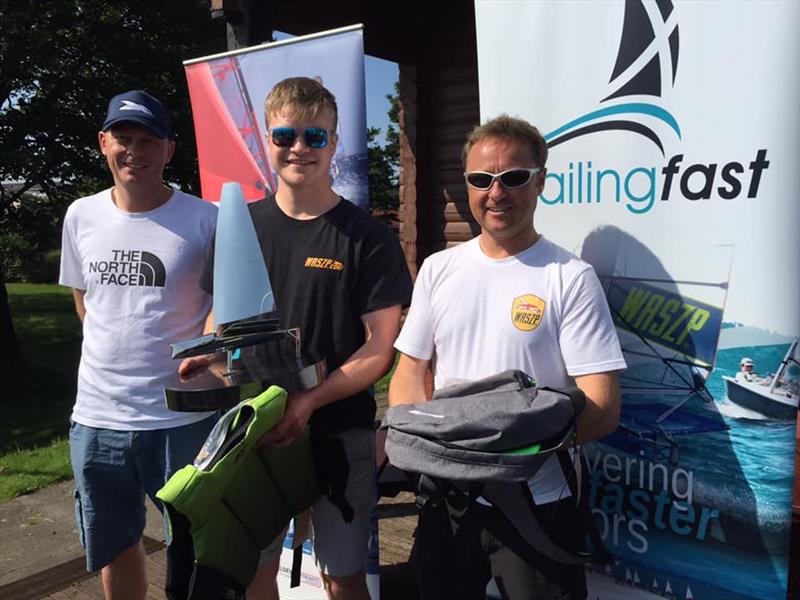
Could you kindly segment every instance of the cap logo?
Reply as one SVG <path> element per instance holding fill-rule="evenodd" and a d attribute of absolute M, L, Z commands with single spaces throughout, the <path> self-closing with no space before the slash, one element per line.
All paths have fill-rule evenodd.
<path fill-rule="evenodd" d="M 128 100 L 121 100 L 122 106 L 118 109 L 121 111 L 126 110 L 137 111 L 142 112 L 152 117 L 156 116 L 145 106 L 135 102 Z"/>

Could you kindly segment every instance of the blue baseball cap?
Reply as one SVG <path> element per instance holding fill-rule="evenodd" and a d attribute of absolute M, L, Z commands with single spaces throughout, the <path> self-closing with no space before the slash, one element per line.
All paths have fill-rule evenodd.
<path fill-rule="evenodd" d="M 159 138 L 166 138 L 169 134 L 169 118 L 167 109 L 160 101 L 151 95 L 141 90 L 133 90 L 114 96 L 109 102 L 107 115 L 101 129 L 106 131 L 115 124 L 123 122 L 131 122 L 142 126 Z"/>

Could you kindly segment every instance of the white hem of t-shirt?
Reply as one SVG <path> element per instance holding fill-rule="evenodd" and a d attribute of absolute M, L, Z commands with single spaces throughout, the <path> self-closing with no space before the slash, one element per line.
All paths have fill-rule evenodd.
<path fill-rule="evenodd" d="M 215 411 L 210 412 L 190 413 L 184 413 L 186 416 L 182 418 L 172 418 L 162 421 L 153 421 L 146 423 L 139 423 L 124 427 L 117 425 L 111 426 L 107 423 L 102 423 L 80 415 L 72 414 L 70 418 L 74 422 L 87 427 L 115 431 L 150 431 L 164 429 L 171 429 L 196 423 L 208 418 L 213 415 Z M 177 416 L 182 414 L 176 411 Z"/>

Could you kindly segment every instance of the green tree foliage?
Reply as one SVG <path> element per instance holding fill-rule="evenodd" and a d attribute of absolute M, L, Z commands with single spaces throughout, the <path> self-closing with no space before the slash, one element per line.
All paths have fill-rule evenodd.
<path fill-rule="evenodd" d="M 76 197 L 101 189 L 111 183 L 104 161 L 97 148 L 97 132 L 105 115 L 109 98 L 128 89 L 144 89 L 165 101 L 170 106 L 174 135 L 179 148 L 164 177 L 188 191 L 198 191 L 195 141 L 182 60 L 224 50 L 226 42 L 224 23 L 210 18 L 208 0 L 165 2 L 158 0 L 130 0 L 110 2 L 103 0 L 0 0 L 0 199 L 0 234 L 21 236 L 42 252 L 60 246 L 60 221 L 69 202 Z"/>
<path fill-rule="evenodd" d="M 383 216 L 387 213 L 393 213 L 399 206 L 398 184 L 399 164 L 399 88 L 396 82 L 394 94 L 386 96 L 390 103 L 390 109 L 388 113 L 389 123 L 386 134 L 386 142 L 382 146 L 377 139 L 381 132 L 380 128 L 370 127 L 367 132 L 369 167 L 370 207 L 379 216 Z"/>
<path fill-rule="evenodd" d="M 198 191 L 194 134 L 182 61 L 226 49 L 225 23 L 210 18 L 208 0 L 184 0 L 173 2 L 153 0 L 0 0 L 0 260 L 0 286 L 5 277 L 20 280 L 53 280 L 58 257 L 51 252 L 60 246 L 60 227 L 68 203 L 75 198 L 107 187 L 111 181 L 97 146 L 97 132 L 105 116 L 109 98 L 128 89 L 145 89 L 169 104 L 178 150 L 165 178 L 189 191 Z M 8 307 L 4 293 L 0 299 L 0 320 L 4 333 L 0 341 L 0 355 L 19 358 L 14 336 Z"/>
<path fill-rule="evenodd" d="M 0 269 L 8 280 L 38 283 L 56 283 L 58 276 L 60 253 L 60 228 L 64 210 L 59 211 L 58 204 L 52 201 L 44 194 L 34 191 L 29 191 L 19 196 L 8 212 L 0 228 Z M 12 192 L 17 186 L 6 185 L 7 191 Z"/>

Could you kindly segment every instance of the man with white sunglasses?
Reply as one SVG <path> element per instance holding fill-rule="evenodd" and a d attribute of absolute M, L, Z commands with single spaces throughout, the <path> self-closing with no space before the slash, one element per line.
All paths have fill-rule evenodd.
<path fill-rule="evenodd" d="M 425 401 L 425 372 L 432 367 L 435 388 L 484 378 L 511 368 L 529 373 L 540 387 L 578 387 L 586 394 L 587 406 L 578 419 L 577 443 L 585 443 L 611 433 L 617 426 L 620 402 L 617 372 L 626 367 L 603 291 L 593 268 L 538 233 L 533 221 L 537 200 L 544 187 L 548 149 L 539 131 L 526 121 L 502 115 L 471 131 L 462 153 L 470 211 L 482 230 L 473 240 L 427 257 L 418 275 L 408 315 L 395 347 L 402 353 L 388 393 L 390 405 Z M 426 503 L 421 510 L 416 540 L 420 598 L 483 599 L 487 583 L 493 578 L 504 599 L 586 598 L 586 584 L 582 565 L 563 565 L 533 550 L 522 541 L 486 525 L 497 520 L 469 517 L 496 510 L 481 498 L 471 498 L 468 507 L 443 504 Z M 573 552 L 585 548 L 581 516 L 560 464 L 553 456 L 528 484 L 533 512 L 552 539 Z M 450 521 L 462 523 L 453 532 Z"/>

